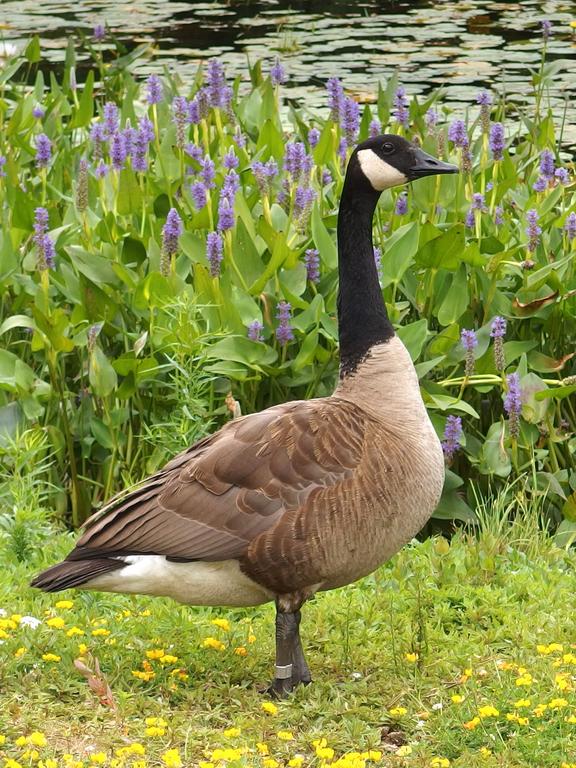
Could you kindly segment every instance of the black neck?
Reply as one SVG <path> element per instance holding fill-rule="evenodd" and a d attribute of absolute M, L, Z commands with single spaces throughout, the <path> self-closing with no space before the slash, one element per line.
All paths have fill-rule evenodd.
<path fill-rule="evenodd" d="M 359 190 L 355 183 L 353 191 L 349 173 L 343 187 L 338 220 L 339 285 L 338 304 L 338 317 L 341 364 L 340 373 L 341 377 L 355 370 L 359 362 L 365 358 L 372 346 L 385 342 L 394 336 L 393 327 L 388 317 L 380 288 L 374 256 L 372 236 L 372 219 L 380 194 L 370 187 Z"/>

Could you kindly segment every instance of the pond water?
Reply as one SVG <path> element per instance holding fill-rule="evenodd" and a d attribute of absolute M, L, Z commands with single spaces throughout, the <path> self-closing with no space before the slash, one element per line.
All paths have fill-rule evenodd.
<path fill-rule="evenodd" d="M 226 64 L 229 73 L 247 74 L 246 57 L 271 61 L 278 54 L 290 74 L 285 94 L 313 110 L 325 106 L 324 85 L 328 77 L 341 76 L 347 89 L 369 101 L 375 95 L 378 81 L 387 79 L 395 70 L 409 93 L 422 94 L 443 85 L 444 100 L 460 114 L 473 100 L 479 88 L 486 86 L 517 102 L 524 102 L 531 90 L 531 69 L 538 67 L 542 52 L 541 19 L 550 19 L 554 31 L 548 43 L 548 59 L 559 61 L 559 71 L 547 96 L 559 117 L 567 103 L 569 112 L 564 139 L 576 143 L 576 32 L 568 23 L 576 18 L 576 0 L 497 2 L 486 0 L 390 2 L 332 0 L 329 5 L 318 0 L 288 2 L 275 0 L 213 2 L 97 0 L 78 0 L 74 4 L 55 0 L 2 0 L 0 7 L 0 33 L 5 42 L 22 46 L 31 33 L 39 33 L 46 56 L 58 61 L 65 36 L 80 29 L 89 35 L 95 23 L 106 23 L 112 32 L 131 46 L 145 42 L 155 43 L 155 55 L 139 64 L 142 74 L 168 66 L 175 68 L 184 80 L 192 79 L 200 60 L 218 55 Z"/>

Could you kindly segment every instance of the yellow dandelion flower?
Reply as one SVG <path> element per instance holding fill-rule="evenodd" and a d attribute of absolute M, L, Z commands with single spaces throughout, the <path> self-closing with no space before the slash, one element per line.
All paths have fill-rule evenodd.
<path fill-rule="evenodd" d="M 315 750 L 316 756 L 323 760 L 331 761 L 334 756 L 334 750 L 331 748 L 326 746 L 320 747 L 322 746 L 317 746 Z"/>
<path fill-rule="evenodd" d="M 531 706 L 531 700 L 526 698 L 524 698 L 515 701 L 513 706 L 516 708 L 527 708 Z"/>
<path fill-rule="evenodd" d="M 145 735 L 151 738 L 160 737 L 166 734 L 165 728 L 157 726 L 148 726 L 145 730 Z"/>
<path fill-rule="evenodd" d="M 178 662 L 178 657 L 168 654 L 163 655 L 159 660 L 161 664 L 174 664 Z"/>
<path fill-rule="evenodd" d="M 451 701 L 456 704 L 462 703 L 464 700 L 464 696 L 457 694 L 451 696 Z"/>
<path fill-rule="evenodd" d="M 225 730 L 224 730 L 223 734 L 225 738 L 234 738 L 238 737 L 241 733 L 241 729 L 237 727 L 232 727 Z"/>
<path fill-rule="evenodd" d="M 289 741 L 293 740 L 294 736 L 292 732 L 286 730 L 282 730 L 277 732 L 277 736 L 280 740 Z"/>
<path fill-rule="evenodd" d="M 262 763 L 264 767 L 265 768 L 279 768 L 280 764 L 278 761 L 272 758 L 268 757 L 264 758 L 263 757 Z"/>
<path fill-rule="evenodd" d="M 43 761 L 39 761 L 38 764 L 38 768 L 58 768 L 58 764 L 57 760 L 50 758 L 48 758 Z"/>
<path fill-rule="evenodd" d="M 299 755 L 296 755 L 288 761 L 288 764 L 289 768 L 301 768 L 302 765 L 305 759 L 303 755 L 297 754 Z"/>
<path fill-rule="evenodd" d="M 91 763 L 98 765 L 104 764 L 107 759 L 107 755 L 103 752 L 97 752 L 89 755 L 89 759 Z"/>
<path fill-rule="evenodd" d="M 149 671 L 132 670 L 131 672 L 132 676 L 145 681 L 149 681 L 155 677 L 155 671 Z"/>
<path fill-rule="evenodd" d="M 570 675 L 567 673 L 557 673 L 555 676 L 555 684 L 557 688 L 561 691 L 572 690 L 572 685 L 570 681 Z"/>
<path fill-rule="evenodd" d="M 257 750 L 260 755 L 265 756 L 269 755 L 269 748 L 267 744 L 261 742 L 257 742 L 256 745 Z"/>
<path fill-rule="evenodd" d="M 15 745 L 19 747 L 23 747 L 27 745 L 27 740 L 25 736 L 20 736 L 14 741 Z"/>
<path fill-rule="evenodd" d="M 569 26 L 574 29 L 576 29 L 576 20 L 574 20 L 569 22 Z"/>
<path fill-rule="evenodd" d="M 60 600 L 55 603 L 55 608 L 60 609 L 67 610 L 72 608 L 74 604 L 75 603 L 71 600 Z"/>
<path fill-rule="evenodd" d="M 571 715 L 565 718 L 565 722 L 569 723 L 570 724 L 576 724 L 576 717 L 575 715 Z"/>
<path fill-rule="evenodd" d="M 211 624 L 221 629 L 226 632 L 230 632 L 230 623 L 227 619 L 219 618 L 211 620 Z"/>
<path fill-rule="evenodd" d="M 23 655 L 25 654 L 27 649 L 25 647 L 21 646 L 14 652 L 14 656 L 15 658 L 19 658 Z"/>
<path fill-rule="evenodd" d="M 88 646 L 84 643 L 80 643 L 78 646 L 78 651 L 80 655 L 81 656 L 85 656 L 88 652 Z"/>
<path fill-rule="evenodd" d="M 533 714 L 537 717 L 542 717 L 542 716 L 547 709 L 548 708 L 547 704 L 538 704 L 532 711 Z"/>
<path fill-rule="evenodd" d="M 327 746 L 327 742 L 326 738 L 323 737 L 319 739 L 315 739 L 312 741 L 312 745 L 316 748 L 321 747 L 319 748 L 325 747 Z"/>
<path fill-rule="evenodd" d="M 74 626 L 67 630 L 66 635 L 69 637 L 77 636 L 81 636 L 85 634 L 84 630 L 83 630 L 76 626 Z"/>
<path fill-rule="evenodd" d="M 498 717 L 500 713 L 496 708 L 491 705 L 486 705 L 478 708 L 478 716 L 482 719 L 490 717 Z"/>
<path fill-rule="evenodd" d="M 480 717 L 476 716 L 475 717 L 463 724 L 463 727 L 468 730 L 474 730 L 481 722 L 481 721 Z"/>
<path fill-rule="evenodd" d="M 147 726 L 151 726 L 166 727 L 168 724 L 164 718 L 160 717 L 148 717 L 144 719 Z"/>
<path fill-rule="evenodd" d="M 451 764 L 449 759 L 444 757 L 433 757 L 430 762 L 430 768 L 449 768 L 450 764 Z"/>
<path fill-rule="evenodd" d="M 206 637 L 202 643 L 202 647 L 214 649 L 219 651 L 223 651 L 226 647 L 224 643 L 217 639 L 213 637 Z"/>
<path fill-rule="evenodd" d="M 395 754 L 400 757 L 404 757 L 409 755 L 411 754 L 413 750 L 411 746 L 407 745 L 404 745 L 399 747 Z"/>
<path fill-rule="evenodd" d="M 165 654 L 164 650 L 159 648 L 155 648 L 157 649 L 146 650 L 146 656 L 148 659 L 155 660 L 161 659 Z"/>
<path fill-rule="evenodd" d="M 553 698 L 548 704 L 549 709 L 559 709 L 568 706 L 569 702 L 564 698 Z"/>
<path fill-rule="evenodd" d="M 261 705 L 261 709 L 268 714 L 275 715 L 278 713 L 278 707 L 274 704 L 271 702 L 262 702 Z"/>
<path fill-rule="evenodd" d="M 417 662 L 419 658 L 419 654 L 414 652 L 415 653 L 405 653 L 404 656 L 405 660 L 409 663 L 415 663 Z"/>
<path fill-rule="evenodd" d="M 47 626 L 51 628 L 58 629 L 62 629 L 65 625 L 65 620 L 60 617 L 52 617 L 46 621 Z"/>
<path fill-rule="evenodd" d="M 178 749 L 173 748 L 173 749 L 168 750 L 161 755 L 161 759 L 167 768 L 181 768 L 183 764 L 179 753 Z"/>
<path fill-rule="evenodd" d="M 479 751 L 481 756 L 485 759 L 489 758 L 492 754 L 492 750 L 484 746 L 479 749 Z"/>
<path fill-rule="evenodd" d="M 407 710 L 405 707 L 400 706 L 396 707 L 395 707 L 388 710 L 389 714 L 393 717 L 401 717 L 407 714 Z"/>
<path fill-rule="evenodd" d="M 198 766 L 199 764 L 199 768 L 215 768 L 215 767 L 214 763 L 207 761 L 199 761 Z"/>
<path fill-rule="evenodd" d="M 248 636 L 247 640 L 248 644 L 251 644 L 255 643 L 257 638 L 256 637 L 254 634 L 250 633 Z"/>
<path fill-rule="evenodd" d="M 242 754 L 242 749 L 224 748 L 217 748 L 211 753 L 210 760 L 214 762 L 219 762 L 221 761 L 230 762 L 241 759 Z"/>
<path fill-rule="evenodd" d="M 381 760 L 382 756 L 382 751 L 378 750 L 369 750 L 366 759 L 370 760 L 372 762 L 377 762 Z"/>
<path fill-rule="evenodd" d="M 522 726 L 528 725 L 529 721 L 529 718 L 525 717 L 518 717 L 517 719 L 517 723 Z"/>
<path fill-rule="evenodd" d="M 6 740 L 6 736 L 2 734 L 0 734 L 0 746 L 4 744 L 5 744 Z"/>
<path fill-rule="evenodd" d="M 23 768 L 22 764 L 19 762 L 11 758 L 5 758 L 5 760 L 3 768 Z"/>
<path fill-rule="evenodd" d="M 31 733 L 28 737 L 27 742 L 32 745 L 36 747 L 44 747 L 48 744 L 46 737 L 44 733 L 35 731 Z"/>
<path fill-rule="evenodd" d="M 144 610 L 139 612 L 138 615 L 142 617 L 148 617 L 151 615 L 151 611 L 150 609 L 146 609 Z"/>
<path fill-rule="evenodd" d="M 110 635 L 111 634 L 110 630 L 101 627 L 91 631 L 92 636 L 97 637 L 101 636 L 106 637 Z"/>
<path fill-rule="evenodd" d="M 241 656 L 247 656 L 247 649 L 243 646 L 239 646 L 234 649 L 234 654 Z"/>
<path fill-rule="evenodd" d="M 133 754 L 143 756 L 146 752 L 145 746 L 138 742 L 134 742 L 130 744 L 116 749 L 115 750 L 115 754 L 119 757 L 125 757 Z"/>
<path fill-rule="evenodd" d="M 43 661 L 57 663 L 61 661 L 61 656 L 51 653 L 46 653 L 41 656 Z"/>
<path fill-rule="evenodd" d="M 516 686 L 530 686 L 533 681 L 532 675 L 525 672 L 516 678 L 515 682 Z"/>
<path fill-rule="evenodd" d="M 147 768 L 147 764 L 145 760 L 137 760 L 132 762 L 131 767 L 132 768 Z"/>

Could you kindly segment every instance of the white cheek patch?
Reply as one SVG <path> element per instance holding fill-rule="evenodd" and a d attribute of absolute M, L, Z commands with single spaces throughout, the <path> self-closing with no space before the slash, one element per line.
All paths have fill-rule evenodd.
<path fill-rule="evenodd" d="M 380 158 L 375 152 L 369 149 L 358 151 L 357 155 L 361 168 L 364 174 L 368 179 L 375 190 L 380 191 L 395 186 L 404 184 L 408 182 L 407 177 L 400 171 Z"/>

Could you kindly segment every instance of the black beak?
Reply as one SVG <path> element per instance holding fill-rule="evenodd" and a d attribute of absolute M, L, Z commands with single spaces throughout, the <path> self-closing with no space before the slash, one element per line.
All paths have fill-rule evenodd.
<path fill-rule="evenodd" d="M 414 163 L 407 174 L 410 180 L 416 179 L 431 175 L 454 173 L 459 173 L 458 167 L 439 160 L 428 154 L 419 148 L 416 148 L 414 152 Z"/>

